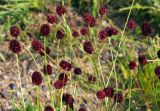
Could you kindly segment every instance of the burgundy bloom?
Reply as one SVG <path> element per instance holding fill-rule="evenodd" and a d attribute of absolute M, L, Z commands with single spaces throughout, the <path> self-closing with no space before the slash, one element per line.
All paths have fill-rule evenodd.
<path fill-rule="evenodd" d="M 61 73 L 58 78 L 60 80 L 63 82 L 63 85 L 67 85 L 66 84 L 68 80 L 68 75 L 64 73 Z"/>
<path fill-rule="evenodd" d="M 32 47 L 34 50 L 39 52 L 40 50 L 41 52 L 42 46 L 42 45 L 40 41 L 35 39 L 31 41 L 33 42 L 31 43 Z"/>
<path fill-rule="evenodd" d="M 54 111 L 54 109 L 50 106 L 46 106 L 45 109 L 45 111 Z"/>
<path fill-rule="evenodd" d="M 99 37 L 101 41 L 102 39 L 102 41 L 106 39 L 107 35 L 107 34 L 106 30 L 101 30 L 99 33 Z"/>
<path fill-rule="evenodd" d="M 32 78 L 32 83 L 35 85 L 41 85 L 42 83 L 42 77 L 40 72 L 35 71 L 34 73 L 33 71 Z"/>
<path fill-rule="evenodd" d="M 104 99 L 106 97 L 106 93 L 102 90 L 101 90 L 97 92 L 96 95 L 98 99 Z"/>
<path fill-rule="evenodd" d="M 160 66 L 157 66 L 155 69 L 155 73 L 158 77 L 159 79 L 160 77 Z"/>
<path fill-rule="evenodd" d="M 152 26 L 146 21 L 144 21 L 141 25 L 141 30 L 143 35 L 146 36 L 150 36 L 152 33 Z"/>
<path fill-rule="evenodd" d="M 57 39 L 62 39 L 64 36 L 64 32 L 62 30 L 58 30 L 56 34 Z"/>
<path fill-rule="evenodd" d="M 82 27 L 80 31 L 81 35 L 86 36 L 88 33 L 88 29 L 85 27 L 83 27 L 83 29 Z"/>
<path fill-rule="evenodd" d="M 86 108 L 80 108 L 79 111 L 87 111 Z"/>
<path fill-rule="evenodd" d="M 136 27 L 136 22 L 134 20 L 130 20 L 128 23 L 128 25 L 127 25 L 129 29 L 135 29 Z"/>
<path fill-rule="evenodd" d="M 63 94 L 62 100 L 64 101 L 66 105 L 72 106 L 74 102 L 74 100 L 72 96 L 73 95 L 67 94 Z"/>
<path fill-rule="evenodd" d="M 18 37 L 20 34 L 20 30 L 17 26 L 13 26 L 10 28 L 10 32 L 11 36 L 16 37 Z"/>
<path fill-rule="evenodd" d="M 52 24 L 59 22 L 58 21 L 58 20 L 57 16 L 52 15 L 48 15 L 47 17 L 47 21 Z"/>
<path fill-rule="evenodd" d="M 88 41 L 85 41 L 83 45 L 83 48 L 86 53 L 91 54 L 92 54 L 93 50 L 92 44 Z"/>
<path fill-rule="evenodd" d="M 105 28 L 107 35 L 107 36 L 111 37 L 113 35 L 117 35 L 118 34 L 118 30 L 112 27 L 107 27 Z"/>
<path fill-rule="evenodd" d="M 74 30 L 72 31 L 72 35 L 75 39 L 76 38 L 79 36 L 79 32 Z"/>
<path fill-rule="evenodd" d="M 132 71 L 133 70 L 135 69 L 137 65 L 135 61 L 130 61 L 129 63 L 129 67 Z"/>
<path fill-rule="evenodd" d="M 66 11 L 64 6 L 57 6 L 56 9 L 57 14 L 60 16 L 62 16 Z"/>
<path fill-rule="evenodd" d="M 57 89 L 61 89 L 63 86 L 63 82 L 60 80 L 56 80 L 54 83 L 54 87 Z"/>
<path fill-rule="evenodd" d="M 72 67 L 71 64 L 64 60 L 62 60 L 59 65 L 60 65 L 61 68 L 66 71 L 70 71 Z"/>
<path fill-rule="evenodd" d="M 123 100 L 123 94 L 121 93 L 119 93 L 114 96 L 114 100 L 119 103 L 121 103 Z"/>
<path fill-rule="evenodd" d="M 114 89 L 111 87 L 106 87 L 108 88 L 104 88 L 103 91 L 105 92 L 106 96 L 107 97 L 112 98 L 114 94 Z"/>
<path fill-rule="evenodd" d="M 93 17 L 91 13 L 84 13 L 83 18 L 83 19 L 86 24 L 90 24 L 91 20 L 92 22 Z"/>
<path fill-rule="evenodd" d="M 88 76 L 88 81 L 92 83 L 96 81 L 96 77 L 93 76 L 93 75 L 89 75 L 91 76 Z"/>
<path fill-rule="evenodd" d="M 74 69 L 74 74 L 79 75 L 83 72 L 82 71 L 81 68 L 78 67 Z"/>
<path fill-rule="evenodd" d="M 44 36 L 48 36 L 50 32 L 50 26 L 47 24 L 43 24 L 40 29 L 41 35 Z"/>
<path fill-rule="evenodd" d="M 18 40 L 11 40 L 10 43 L 10 49 L 13 51 L 11 52 L 18 53 L 21 51 L 21 46 Z"/>
<path fill-rule="evenodd" d="M 103 6 L 99 8 L 99 14 L 101 15 L 105 15 L 107 12 L 107 8 L 104 6 Z"/>
<path fill-rule="evenodd" d="M 50 48 L 48 47 L 45 48 L 45 51 L 43 47 L 42 49 L 40 50 L 40 52 L 39 52 L 41 56 L 44 56 L 45 53 L 48 55 L 50 54 Z M 46 52 L 44 53 L 44 52 Z"/>
<path fill-rule="evenodd" d="M 138 58 L 139 63 L 142 65 L 146 65 L 147 64 L 147 60 L 145 56 L 144 55 L 140 55 Z"/>
<path fill-rule="evenodd" d="M 50 64 L 46 64 L 48 65 L 44 66 L 43 70 L 45 74 L 51 75 L 52 73 L 52 66 Z"/>
<path fill-rule="evenodd" d="M 92 27 L 94 27 L 96 24 L 96 19 L 94 18 L 93 17 L 89 23 L 89 26 Z"/>
<path fill-rule="evenodd" d="M 160 59 L 160 50 L 158 50 L 157 53 L 158 58 Z"/>

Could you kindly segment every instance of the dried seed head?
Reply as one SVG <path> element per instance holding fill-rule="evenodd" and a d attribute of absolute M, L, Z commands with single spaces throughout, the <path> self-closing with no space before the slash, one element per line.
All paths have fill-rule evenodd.
<path fill-rule="evenodd" d="M 105 15 L 107 12 L 107 8 L 104 6 L 103 6 L 99 8 L 99 14 L 101 15 Z"/>
<path fill-rule="evenodd" d="M 57 14 L 60 16 L 62 16 L 66 11 L 64 6 L 57 6 L 56 9 Z"/>
<path fill-rule="evenodd" d="M 21 46 L 18 40 L 11 40 L 10 43 L 10 49 L 13 51 L 11 52 L 18 53 L 21 51 Z"/>
<path fill-rule="evenodd" d="M 34 73 L 33 71 L 32 78 L 32 83 L 35 85 L 41 85 L 42 83 L 42 77 L 40 72 L 35 71 Z"/>
<path fill-rule="evenodd" d="M 41 51 L 42 47 L 42 45 L 40 41 L 35 39 L 33 40 L 32 40 L 31 44 L 33 49 L 38 52 Z"/>
<path fill-rule="evenodd" d="M 152 26 L 146 21 L 144 21 L 141 25 L 141 30 L 143 35 L 146 36 L 150 36 L 152 33 Z"/>
<path fill-rule="evenodd" d="M 106 87 L 108 88 L 104 88 L 103 92 L 104 91 L 106 95 L 106 97 L 112 98 L 114 94 L 114 89 L 111 87 Z"/>
<path fill-rule="evenodd" d="M 98 91 L 96 94 L 98 99 L 104 99 L 106 97 L 106 93 L 102 90 Z"/>
<path fill-rule="evenodd" d="M 10 33 L 12 37 L 18 37 L 20 34 L 20 29 L 16 26 L 12 26 L 10 29 Z"/>
<path fill-rule="evenodd" d="M 59 65 L 60 65 L 61 68 L 66 71 L 70 71 L 72 67 L 71 64 L 64 60 L 62 60 Z"/>
<path fill-rule="evenodd" d="M 130 70 L 134 70 L 137 66 L 136 62 L 135 61 L 131 61 L 130 60 L 129 65 Z"/>
<path fill-rule="evenodd" d="M 51 24 L 57 23 L 58 21 L 58 17 L 54 15 L 48 15 L 47 17 L 47 21 Z"/>
<path fill-rule="evenodd" d="M 119 93 L 114 96 L 114 100 L 119 103 L 121 103 L 123 100 L 123 94 L 121 93 Z"/>
<path fill-rule="evenodd" d="M 54 83 L 54 87 L 57 89 L 61 89 L 63 86 L 63 82 L 60 80 L 56 80 Z"/>
<path fill-rule="evenodd" d="M 50 106 L 46 106 L 45 109 L 45 111 L 54 111 L 54 109 Z"/>
<path fill-rule="evenodd" d="M 83 48 L 86 53 L 91 54 L 92 54 L 93 50 L 92 44 L 88 41 L 85 41 L 83 45 Z"/>
<path fill-rule="evenodd" d="M 45 65 L 43 69 L 45 75 L 46 74 L 51 75 L 52 73 L 52 66 L 50 64 L 46 64 L 48 65 Z"/>
<path fill-rule="evenodd" d="M 46 37 L 47 36 L 49 35 L 50 31 L 50 26 L 47 24 L 43 24 L 40 29 L 41 35 Z"/>

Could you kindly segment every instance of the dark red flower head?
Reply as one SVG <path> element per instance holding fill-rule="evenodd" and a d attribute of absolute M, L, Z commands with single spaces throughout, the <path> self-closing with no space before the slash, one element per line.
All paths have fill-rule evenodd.
<path fill-rule="evenodd" d="M 20 34 L 20 29 L 16 26 L 12 26 L 10 29 L 10 33 L 12 37 L 18 37 Z"/>
<path fill-rule="evenodd" d="M 119 103 L 121 103 L 123 100 L 123 94 L 121 93 L 119 93 L 114 96 L 114 100 Z"/>
<path fill-rule="evenodd" d="M 103 6 L 99 8 L 99 14 L 101 15 L 105 15 L 107 12 L 107 8 L 104 6 Z"/>
<path fill-rule="evenodd" d="M 159 79 L 160 77 L 160 66 L 157 66 L 155 69 L 155 73 L 158 77 Z"/>
<path fill-rule="evenodd" d="M 150 36 L 152 33 L 152 26 L 146 21 L 144 21 L 141 25 L 141 30 L 143 35 L 146 36 Z"/>
<path fill-rule="evenodd" d="M 59 65 L 60 65 L 61 68 L 66 71 L 70 71 L 72 67 L 71 64 L 64 60 L 62 60 Z"/>
<path fill-rule="evenodd" d="M 147 63 L 147 60 L 145 56 L 144 55 L 140 55 L 138 58 L 139 64 L 144 65 L 148 64 Z"/>
<path fill-rule="evenodd" d="M 96 95 L 98 99 L 104 99 L 106 97 L 106 93 L 102 90 L 101 90 L 97 92 Z"/>
<path fill-rule="evenodd" d="M 127 25 L 129 29 L 135 29 L 136 27 L 136 22 L 134 20 L 130 20 L 128 23 L 128 25 Z"/>
<path fill-rule="evenodd" d="M 48 64 L 44 66 L 43 69 L 44 73 L 50 75 L 52 74 L 52 66 L 49 64 Z"/>
<path fill-rule="evenodd" d="M 58 78 L 58 79 L 62 81 L 65 86 L 68 80 L 68 75 L 64 73 L 61 73 Z"/>
<path fill-rule="evenodd" d="M 72 35 L 75 39 L 76 38 L 79 36 L 79 32 L 74 30 L 72 31 Z"/>
<path fill-rule="evenodd" d="M 160 59 L 160 50 L 158 50 L 157 53 L 158 58 Z"/>
<path fill-rule="evenodd" d="M 62 30 L 58 30 L 56 34 L 57 39 L 62 39 L 64 36 L 64 32 Z"/>
<path fill-rule="evenodd" d="M 48 47 L 45 48 L 45 51 L 43 47 L 42 49 L 40 50 L 40 52 L 39 52 L 41 56 L 44 56 L 45 53 L 48 55 L 50 54 L 50 48 Z M 46 52 L 44 53 L 44 52 Z"/>
<path fill-rule="evenodd" d="M 35 71 L 34 73 L 33 71 L 32 78 L 32 83 L 35 85 L 41 85 L 42 83 L 42 77 L 40 72 Z"/>
<path fill-rule="evenodd" d="M 54 87 L 57 89 L 61 89 L 63 86 L 63 81 L 60 80 L 56 80 L 54 83 Z"/>
<path fill-rule="evenodd" d="M 94 18 L 93 17 L 89 23 L 89 26 L 92 27 L 94 27 L 96 24 L 96 19 Z"/>
<path fill-rule="evenodd" d="M 88 33 L 88 29 L 85 27 L 83 27 L 83 29 L 82 27 L 80 31 L 81 35 L 86 36 Z"/>
<path fill-rule="evenodd" d="M 54 15 L 48 15 L 47 17 L 47 21 L 52 24 L 59 22 L 58 21 L 58 17 Z"/>
<path fill-rule="evenodd" d="M 92 54 L 93 50 L 92 44 L 88 41 L 85 41 L 83 44 L 83 48 L 86 53 L 91 54 Z"/>
<path fill-rule="evenodd" d="M 107 36 L 111 37 L 113 35 L 117 35 L 118 34 L 118 30 L 112 27 L 107 27 L 105 28 L 107 35 Z"/>
<path fill-rule="evenodd" d="M 74 74 L 79 75 L 83 72 L 82 71 L 81 68 L 77 67 L 74 69 Z"/>
<path fill-rule="evenodd" d="M 79 111 L 87 111 L 86 108 L 80 108 Z"/>
<path fill-rule="evenodd" d="M 45 109 L 45 111 L 54 111 L 54 109 L 50 106 L 46 106 Z"/>
<path fill-rule="evenodd" d="M 21 51 L 21 46 L 18 40 L 11 40 L 10 43 L 10 49 L 13 51 L 11 52 L 18 53 Z"/>
<path fill-rule="evenodd" d="M 72 96 L 73 95 L 67 94 L 63 94 L 62 100 L 66 103 L 66 105 L 72 106 L 74 102 L 74 100 Z"/>
<path fill-rule="evenodd" d="M 57 6 L 56 9 L 57 14 L 60 16 L 62 16 L 66 11 L 64 6 Z"/>
<path fill-rule="evenodd" d="M 31 41 L 33 42 L 31 44 L 33 49 L 38 52 L 41 51 L 42 47 L 42 45 L 40 41 L 35 39 Z"/>
<path fill-rule="evenodd" d="M 42 36 L 48 36 L 50 32 L 50 26 L 47 24 L 43 24 L 41 27 L 40 31 Z"/>
<path fill-rule="evenodd" d="M 96 77 L 92 76 L 94 75 L 89 75 L 88 77 L 88 81 L 92 83 L 96 81 Z"/>
<path fill-rule="evenodd" d="M 84 22 L 87 24 L 89 24 L 91 21 L 93 17 L 91 13 L 84 13 L 83 18 Z"/>
<path fill-rule="evenodd" d="M 114 89 L 111 87 L 106 87 L 108 88 L 104 88 L 103 91 L 105 92 L 106 96 L 107 97 L 112 98 L 114 94 Z"/>
<path fill-rule="evenodd" d="M 107 34 L 106 30 L 101 30 L 99 33 L 99 37 L 101 41 L 102 39 L 102 41 L 106 39 L 107 35 Z"/>
<path fill-rule="evenodd" d="M 132 71 L 133 70 L 137 67 L 137 65 L 135 61 L 130 61 L 129 63 L 129 67 Z"/>

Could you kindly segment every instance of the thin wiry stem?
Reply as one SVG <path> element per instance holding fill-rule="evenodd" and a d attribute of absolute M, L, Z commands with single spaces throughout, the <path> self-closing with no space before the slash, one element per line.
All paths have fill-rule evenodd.
<path fill-rule="evenodd" d="M 19 80 L 20 91 L 21 93 L 22 101 L 24 109 L 25 109 L 24 97 L 23 92 L 21 80 L 21 77 L 19 65 L 19 59 L 17 53 L 16 55 L 16 59 L 18 72 Z"/>

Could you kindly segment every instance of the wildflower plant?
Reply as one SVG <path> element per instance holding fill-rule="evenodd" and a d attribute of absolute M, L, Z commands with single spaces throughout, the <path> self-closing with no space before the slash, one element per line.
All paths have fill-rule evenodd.
<path fill-rule="evenodd" d="M 69 24 L 68 13 L 67 8 L 62 1 L 62 5 L 57 5 L 55 8 L 55 13 L 46 15 L 44 22 L 39 24 L 37 30 L 38 34 L 34 35 L 41 37 L 31 38 L 27 43 L 21 35 L 22 30 L 16 25 L 11 26 L 10 30 L 10 34 L 13 38 L 9 43 L 9 48 L 16 57 L 20 88 L 21 92 L 20 105 L 15 105 L 15 109 L 27 111 L 27 105 L 24 99 L 28 95 L 24 95 L 25 89 L 22 88 L 22 80 L 20 72 L 20 68 L 19 59 L 22 55 L 27 53 L 32 59 L 35 67 L 30 79 L 32 82 L 33 89 L 35 89 L 35 101 L 29 102 L 34 109 L 33 111 L 68 111 L 73 110 L 86 111 L 91 106 L 93 111 L 128 110 L 133 110 L 137 107 L 145 106 L 147 110 L 159 108 L 159 99 L 157 99 L 160 95 L 159 85 L 160 73 L 160 68 L 159 64 L 160 52 L 157 47 L 159 44 L 159 37 L 151 38 L 153 31 L 152 25 L 148 21 L 143 21 L 140 25 L 130 18 L 134 3 L 135 5 L 136 0 L 132 0 L 131 6 L 123 28 L 118 27 L 112 20 L 108 18 L 109 8 L 104 6 L 100 6 L 96 13 L 98 13 L 93 15 L 89 12 L 84 12 L 82 19 L 82 26 L 80 26 L 76 29 Z M 139 42 L 130 43 L 128 38 L 138 27 L 141 32 L 141 36 L 147 36 L 145 44 L 145 55 L 142 52 L 138 53 Z M 84 96 L 88 104 L 88 107 L 79 107 L 79 105 L 83 99 Z M 42 100 L 42 94 L 48 93 L 49 95 L 48 102 Z M 40 94 L 42 85 L 47 85 L 47 91 Z M 108 51 L 110 57 L 106 58 L 102 55 Z M 103 25 L 103 21 L 107 21 L 107 25 Z M 98 100 L 97 104 L 95 104 L 95 100 Z"/>

